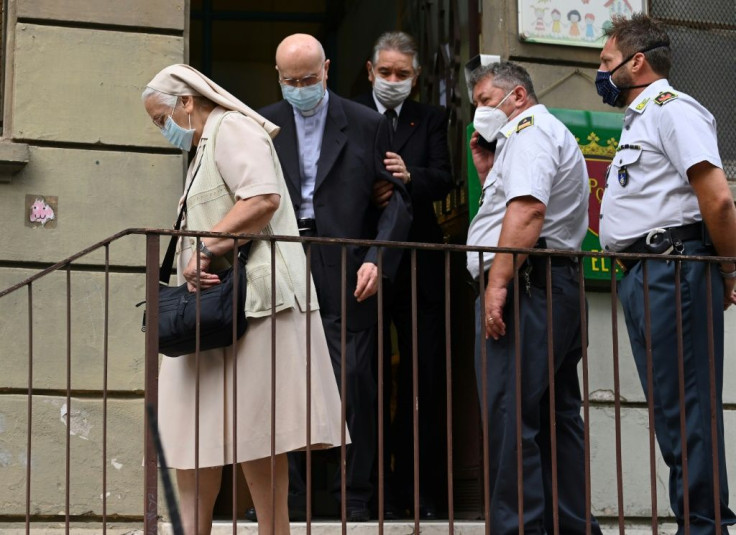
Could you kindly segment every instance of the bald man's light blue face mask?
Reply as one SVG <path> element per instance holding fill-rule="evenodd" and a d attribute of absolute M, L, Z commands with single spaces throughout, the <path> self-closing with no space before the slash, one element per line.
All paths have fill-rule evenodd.
<path fill-rule="evenodd" d="M 163 128 L 161 130 L 164 137 L 174 146 L 184 151 L 189 152 L 192 146 L 193 137 L 195 130 L 191 128 L 191 117 L 189 114 L 189 129 L 182 128 L 172 118 L 176 105 L 176 103 L 170 115 L 167 118 Z"/>
<path fill-rule="evenodd" d="M 294 107 L 303 112 L 309 112 L 318 106 L 324 95 L 324 87 L 321 81 L 316 84 L 304 87 L 296 87 L 281 83 L 282 97 L 289 102 Z"/>

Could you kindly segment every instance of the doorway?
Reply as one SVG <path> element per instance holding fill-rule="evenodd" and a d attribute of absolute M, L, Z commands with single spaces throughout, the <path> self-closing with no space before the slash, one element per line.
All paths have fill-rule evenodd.
<path fill-rule="evenodd" d="M 451 112 L 448 135 L 457 187 L 445 201 L 436 203 L 436 210 L 449 243 L 464 243 L 468 222 L 465 178 L 465 116 L 469 115 L 463 82 L 459 78 L 463 61 L 477 52 L 477 1 L 441 0 L 434 2 L 422 0 L 268 0 L 190 0 L 189 63 L 206 74 L 255 110 L 281 99 L 274 58 L 276 47 L 283 38 L 294 33 L 308 33 L 320 40 L 330 61 L 328 87 L 343 97 L 352 98 L 371 89 L 364 69 L 375 39 L 384 31 L 401 29 L 412 34 L 418 42 L 423 69 L 416 98 L 422 102 L 445 105 Z M 477 517 L 480 513 L 482 481 L 480 463 L 482 447 L 472 359 L 472 296 L 464 282 L 464 259 L 453 258 L 451 268 L 452 318 L 453 460 L 454 504 L 456 517 Z M 226 468 L 215 514 L 223 518 L 232 518 L 232 470 Z M 333 516 L 336 510 L 325 488 L 314 488 L 314 516 Z M 251 505 L 246 484 L 238 470 L 237 485 L 238 517 Z M 330 462 L 315 455 L 318 465 L 313 476 L 316 485 L 327 485 Z M 445 400 L 438 400 L 432 410 L 436 412 L 438 425 L 445 426 Z M 446 500 L 447 490 L 437 490 Z"/>

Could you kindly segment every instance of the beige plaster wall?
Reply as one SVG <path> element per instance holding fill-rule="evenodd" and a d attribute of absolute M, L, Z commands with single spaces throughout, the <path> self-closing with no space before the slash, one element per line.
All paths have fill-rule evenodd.
<path fill-rule="evenodd" d="M 103 388 L 105 349 L 105 329 L 107 333 L 108 390 L 130 392 L 143 390 L 144 335 L 141 331 L 142 309 L 134 306 L 145 298 L 145 274 L 111 272 L 108 283 L 110 297 L 107 327 L 105 323 L 105 273 L 82 271 L 71 271 L 71 339 L 67 341 L 67 272 L 61 270 L 34 282 L 32 289 L 32 315 L 29 316 L 28 291 L 24 289 L 2 298 L 3 310 L 12 310 L 0 324 L 0 352 L 3 362 L 14 364 L 4 367 L 2 387 L 24 389 L 28 388 L 29 346 L 32 341 L 33 388 L 66 390 L 67 382 L 67 354 L 71 360 L 71 386 L 73 390 L 99 391 Z M 0 270 L 0 289 L 9 286 L 8 279 L 21 280 L 36 273 L 36 270 L 18 269 Z M 33 340 L 29 341 L 29 322 L 33 330 Z"/>
<path fill-rule="evenodd" d="M 17 4 L 18 17 L 42 20 L 79 22 L 165 29 L 184 31 L 184 19 L 185 0 L 171 0 L 164 2 L 154 2 L 146 0 L 130 0 L 123 2 L 108 0 L 66 0 L 62 2 L 55 0 L 19 0 Z"/>
<path fill-rule="evenodd" d="M 164 66 L 183 61 L 181 37 L 81 28 L 71 28 L 19 23 L 16 28 L 16 38 L 12 117 L 13 121 L 13 134 L 16 139 L 60 142 L 167 147 L 165 139 L 151 125 L 139 98 L 147 82 Z"/>
<path fill-rule="evenodd" d="M 67 489 L 66 462 L 67 424 L 71 421 L 71 435 L 69 439 L 69 511 L 71 515 L 102 514 L 103 464 L 107 467 L 106 495 L 108 515 L 140 515 L 143 503 L 142 474 L 143 447 L 140 438 L 143 432 L 143 403 L 139 400 L 109 399 L 107 406 L 107 453 L 103 460 L 103 405 L 101 400 L 72 398 L 69 406 L 65 397 L 45 396 L 34 396 L 32 408 L 32 440 L 30 445 L 31 479 L 31 515 L 64 515 Z M 0 413 L 0 463 L 2 467 L 3 483 L 0 487 L 0 500 L 4 514 L 25 514 L 26 486 L 28 407 L 25 395 L 4 396 Z"/>
<path fill-rule="evenodd" d="M 621 421 L 622 453 L 623 508 L 627 518 L 637 517 L 644 518 L 650 517 L 651 506 L 650 459 L 648 415 L 646 409 L 635 408 L 622 411 Z M 594 407 L 590 413 L 592 508 L 594 514 L 600 516 L 617 517 L 618 507 L 616 475 L 616 443 L 614 411 L 612 407 Z M 655 444 L 656 454 L 656 486 L 658 515 L 664 518 L 671 517 L 668 488 L 669 472 Z M 736 411 L 728 411 L 725 416 L 726 444 L 736 444 Z M 736 473 L 736 456 L 727 453 L 727 467 L 731 481 Z M 736 497 L 736 489 L 730 486 L 730 504 Z"/>
<path fill-rule="evenodd" d="M 184 158 L 178 154 L 128 153 L 116 150 L 71 150 L 66 148 L 30 146 L 30 163 L 9 183 L 0 185 L 0 213 L 8 231 L 3 239 L 2 259 L 15 261 L 56 262 L 124 229 L 134 227 L 171 227 L 176 218 L 177 203 L 182 187 Z M 26 195 L 58 196 L 57 225 L 53 228 L 26 226 Z M 144 265 L 144 238 L 140 236 L 136 239 L 128 238 L 111 246 L 111 263 L 125 266 Z M 88 264 L 105 262 L 101 252 L 79 260 Z M 159 137 L 163 138 L 150 123 L 142 125 L 141 129 L 151 129 Z"/>
<path fill-rule="evenodd" d="M 32 275 L 45 265 L 56 262 L 129 227 L 170 228 L 176 216 L 176 206 L 182 187 L 185 157 L 167 143 L 145 113 L 139 96 L 146 83 L 165 65 L 184 61 L 189 1 L 20 0 L 9 3 L 4 99 L 5 113 L 1 158 L 14 152 L 7 148 L 10 142 L 28 152 L 28 163 L 14 176 L 4 170 L 0 182 L 0 220 L 4 227 L 0 243 L 0 291 Z M 31 454 L 31 515 L 65 515 L 65 473 L 67 353 L 71 362 L 71 389 L 84 394 L 71 401 L 70 510 L 71 515 L 102 514 L 102 466 L 107 466 L 107 514 L 140 517 L 143 512 L 142 444 L 143 430 L 143 334 L 139 331 L 142 311 L 134 305 L 144 298 L 145 237 L 128 236 L 110 245 L 108 349 L 108 391 L 107 457 L 102 459 L 102 397 L 105 331 L 105 296 L 104 254 L 100 251 L 78 260 L 71 272 L 71 339 L 67 342 L 67 272 L 55 272 L 32 285 L 32 316 L 29 320 L 29 292 L 25 289 L 0 299 L 3 315 L 0 324 L 0 507 L 1 519 L 24 517 L 27 457 L 29 349 L 32 343 L 33 379 Z M 58 201 L 54 225 L 31 227 L 27 218 L 28 196 L 50 197 Z"/>
<path fill-rule="evenodd" d="M 480 48 L 481 53 L 501 55 L 503 59 L 513 60 L 523 65 L 530 73 L 540 102 L 550 107 L 554 107 L 598 111 L 611 111 L 610 107 L 602 103 L 595 90 L 594 82 L 599 60 L 600 49 L 527 43 L 518 39 L 518 3 L 499 0 L 485 0 L 483 4 Z"/>

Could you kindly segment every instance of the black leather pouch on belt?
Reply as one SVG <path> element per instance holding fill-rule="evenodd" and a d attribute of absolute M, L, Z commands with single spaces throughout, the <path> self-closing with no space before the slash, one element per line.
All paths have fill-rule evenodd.
<path fill-rule="evenodd" d="M 546 288 L 547 266 L 549 257 L 545 256 L 529 256 L 525 262 L 525 266 L 521 268 L 520 275 L 527 274 L 530 285 L 540 288 Z M 575 258 L 569 257 L 551 257 L 551 263 L 552 267 L 568 266 L 571 268 L 577 269 L 578 262 Z"/>
<path fill-rule="evenodd" d="M 697 222 L 678 227 L 652 229 L 647 235 L 640 238 L 622 252 L 640 254 L 660 254 L 664 255 L 675 254 L 681 254 L 685 251 L 683 241 L 702 240 L 707 246 L 712 244 L 705 225 L 701 222 Z M 635 259 L 617 259 L 618 263 L 627 271 L 640 261 Z"/>

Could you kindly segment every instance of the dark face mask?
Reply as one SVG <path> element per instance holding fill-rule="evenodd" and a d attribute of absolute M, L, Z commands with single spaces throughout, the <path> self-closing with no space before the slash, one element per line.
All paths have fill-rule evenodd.
<path fill-rule="evenodd" d="M 650 84 L 617 87 L 612 78 L 613 73 L 631 60 L 638 52 L 645 53 L 651 50 L 670 45 L 663 43 L 658 43 L 652 46 L 635 53 L 623 60 L 620 64 L 610 71 L 597 71 L 595 83 L 598 95 L 602 97 L 603 102 L 611 106 L 618 107 L 623 107 L 624 103 L 624 97 L 621 91 L 638 88 L 645 87 Z"/>
<path fill-rule="evenodd" d="M 634 57 L 630 56 L 611 71 L 597 71 L 595 82 L 597 94 L 602 97 L 603 102 L 611 106 L 618 107 L 622 107 L 623 102 L 622 91 L 630 87 L 619 87 L 612 81 L 612 74 L 622 66 Z"/>

